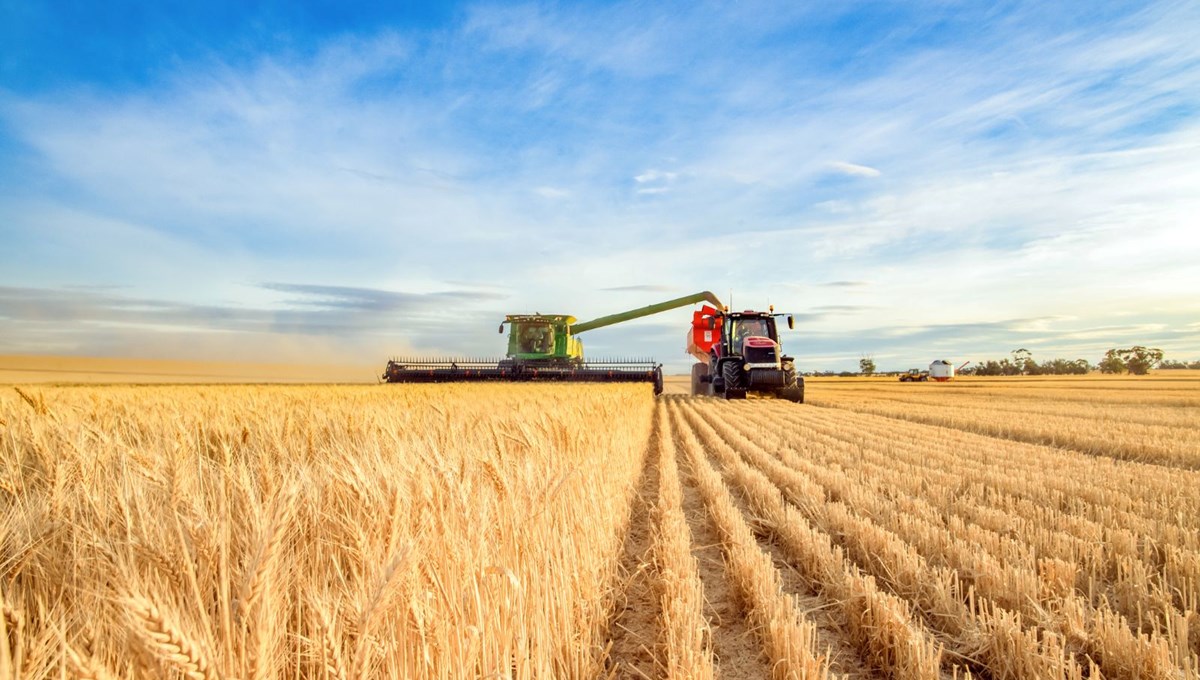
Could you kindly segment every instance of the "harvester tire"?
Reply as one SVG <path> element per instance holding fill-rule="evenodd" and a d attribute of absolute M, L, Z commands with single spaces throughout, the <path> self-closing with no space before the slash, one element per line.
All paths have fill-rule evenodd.
<path fill-rule="evenodd" d="M 711 394 L 711 382 L 702 380 L 709 375 L 709 365 L 701 363 L 697 363 L 692 366 L 691 377 L 691 394 L 694 396 L 706 396 Z"/>
<path fill-rule="evenodd" d="M 725 399 L 744 399 L 746 395 L 742 365 L 740 361 L 731 360 L 725 362 L 721 365 L 721 369 L 724 386 L 724 395 Z"/>

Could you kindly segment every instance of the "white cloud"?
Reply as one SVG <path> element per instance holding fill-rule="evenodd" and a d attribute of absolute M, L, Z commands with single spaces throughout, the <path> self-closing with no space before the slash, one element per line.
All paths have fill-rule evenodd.
<path fill-rule="evenodd" d="M 878 169 L 863 165 L 840 161 L 829 162 L 828 167 L 837 172 L 852 176 L 873 178 L 878 177 L 882 174 Z"/>
<path fill-rule="evenodd" d="M 634 177 L 634 180 L 639 183 L 662 182 L 671 182 L 677 177 L 677 173 L 658 170 L 654 169 L 650 169 Z"/>

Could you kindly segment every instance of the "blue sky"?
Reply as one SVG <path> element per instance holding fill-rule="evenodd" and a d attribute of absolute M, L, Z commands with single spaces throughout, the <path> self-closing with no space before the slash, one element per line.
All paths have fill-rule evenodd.
<path fill-rule="evenodd" d="M 424 352 L 499 353 L 504 345 L 493 329 L 504 312 L 567 312 L 584 319 L 704 289 L 734 295 L 734 307 L 774 306 L 800 315 L 784 344 L 805 370 L 850 368 L 868 354 L 883 368 L 907 368 L 939 357 L 983 360 L 1026 346 L 1039 358 L 1099 358 L 1108 347 L 1150 344 L 1177 358 L 1200 358 L 1200 5 L 1193 3 L 902 2 L 788 3 L 395 3 L 384 10 L 286 2 L 247 10 L 242 3 L 29 3 L 1 0 L 0 22 L 0 352 L 379 363 L 390 354 Z M 589 355 L 650 355 L 682 371 L 686 310 L 584 335 Z"/>

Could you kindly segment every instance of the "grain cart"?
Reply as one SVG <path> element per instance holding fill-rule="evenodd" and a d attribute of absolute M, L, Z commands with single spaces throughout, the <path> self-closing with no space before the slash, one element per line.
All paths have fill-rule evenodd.
<path fill-rule="evenodd" d="M 687 351 L 699 362 L 692 367 L 691 392 L 695 395 L 713 395 L 731 399 L 745 398 L 748 393 L 758 393 L 803 404 L 804 384 L 802 376 L 797 375 L 792 357 L 783 355 L 776 320 L 785 316 L 789 328 L 794 328 L 794 317 L 790 314 L 776 314 L 771 306 L 768 312 L 751 311 L 731 312 L 719 304 L 715 307 L 706 305 L 693 313 L 692 327 L 687 337 Z"/>
<path fill-rule="evenodd" d="M 649 359 L 619 359 L 585 360 L 579 334 L 604 327 L 704 301 L 720 302 L 710 291 L 698 293 L 581 323 L 573 316 L 562 314 L 509 314 L 500 324 L 499 331 L 502 335 L 508 325 L 508 347 L 505 359 L 423 358 L 394 358 L 389 361 L 382 376 L 383 381 L 393 383 L 430 382 L 518 381 L 619 382 L 652 382 L 655 394 L 661 394 L 663 387 L 662 366 Z"/>

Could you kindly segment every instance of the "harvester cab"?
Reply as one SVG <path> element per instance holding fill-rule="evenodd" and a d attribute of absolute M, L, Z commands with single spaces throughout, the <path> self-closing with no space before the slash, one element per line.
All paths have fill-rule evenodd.
<path fill-rule="evenodd" d="M 766 312 L 753 311 L 731 312 L 706 305 L 693 313 L 692 329 L 689 334 L 687 349 L 699 362 L 692 368 L 692 393 L 698 395 L 715 395 L 730 399 L 744 399 L 748 392 L 767 394 L 799 403 L 803 402 L 804 389 L 803 378 L 796 373 L 793 357 L 783 355 L 777 320 L 785 317 L 789 328 L 794 328 L 794 316 L 774 313 L 773 307 Z"/>
<path fill-rule="evenodd" d="M 499 332 L 503 334 L 506 323 L 510 327 L 507 355 L 508 359 L 531 360 L 563 360 L 582 359 L 582 343 L 571 335 L 571 325 L 576 322 L 575 317 L 566 315 L 507 315 L 505 321 L 500 324 Z"/>

